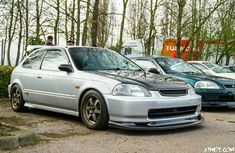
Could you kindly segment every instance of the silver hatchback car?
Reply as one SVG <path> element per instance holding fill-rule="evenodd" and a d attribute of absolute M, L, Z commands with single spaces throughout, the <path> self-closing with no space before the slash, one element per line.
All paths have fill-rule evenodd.
<path fill-rule="evenodd" d="M 201 97 L 195 93 L 193 88 L 184 82 L 170 77 L 148 73 L 144 71 L 133 62 L 116 52 L 107 49 L 91 47 L 61 47 L 57 46 L 49 47 L 44 47 L 37 50 L 32 53 L 16 67 L 12 73 L 11 82 L 8 89 L 11 102 L 12 109 L 17 112 L 23 111 L 27 108 L 34 108 L 52 111 L 81 117 L 85 125 L 91 129 L 106 129 L 108 125 L 126 129 L 142 129 L 147 130 L 181 128 L 200 124 L 203 120 L 200 114 L 201 106 Z"/>

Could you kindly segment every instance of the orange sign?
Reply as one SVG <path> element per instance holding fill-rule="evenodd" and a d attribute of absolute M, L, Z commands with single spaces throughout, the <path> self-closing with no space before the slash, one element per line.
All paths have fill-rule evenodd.
<path fill-rule="evenodd" d="M 166 40 L 165 38 L 165 41 L 163 45 L 163 50 L 162 48 L 161 56 L 166 56 L 176 58 L 177 56 L 177 50 L 176 43 L 176 39 L 171 38 L 167 38 Z M 183 39 L 182 41 L 181 39 L 180 46 L 181 46 L 180 50 L 182 51 L 188 43 L 187 49 L 186 47 L 186 49 L 183 53 L 181 57 L 183 60 L 187 61 L 189 60 L 189 56 L 190 50 L 189 40 L 187 40 Z"/>

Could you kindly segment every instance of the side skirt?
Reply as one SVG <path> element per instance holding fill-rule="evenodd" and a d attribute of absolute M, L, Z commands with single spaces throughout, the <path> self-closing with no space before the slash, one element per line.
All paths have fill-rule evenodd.
<path fill-rule="evenodd" d="M 45 106 L 36 104 L 29 103 L 25 102 L 25 107 L 40 109 L 54 112 L 66 114 L 74 116 L 77 116 L 78 118 L 79 114 L 79 113 L 75 111 L 68 110 L 57 108 Z"/>

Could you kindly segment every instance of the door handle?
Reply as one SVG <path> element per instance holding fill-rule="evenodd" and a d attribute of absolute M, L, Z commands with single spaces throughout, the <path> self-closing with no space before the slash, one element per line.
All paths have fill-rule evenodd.
<path fill-rule="evenodd" d="M 41 76 L 37 76 L 38 80 L 39 79 L 43 78 Z"/>

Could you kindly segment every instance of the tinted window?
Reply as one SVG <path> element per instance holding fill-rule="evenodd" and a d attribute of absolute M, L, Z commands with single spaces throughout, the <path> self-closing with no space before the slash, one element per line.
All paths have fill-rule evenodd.
<path fill-rule="evenodd" d="M 206 67 L 200 64 L 195 64 L 197 63 L 193 64 L 195 63 L 191 64 L 192 65 L 196 68 L 204 72 L 208 70 Z"/>
<path fill-rule="evenodd" d="M 151 68 L 156 68 L 156 67 L 153 62 L 149 61 L 139 60 L 134 60 L 134 62 L 144 69 L 147 70 L 149 70 Z"/>
<path fill-rule="evenodd" d="M 66 51 L 58 50 L 48 50 L 43 60 L 41 69 L 46 70 L 60 70 L 58 69 L 59 65 L 64 64 L 68 64 L 69 62 L 69 60 L 66 53 L 64 52 Z"/>
<path fill-rule="evenodd" d="M 208 68 L 217 73 L 231 73 L 231 71 L 229 70 L 224 70 L 223 67 L 220 66 L 216 64 L 208 62 L 204 62 L 202 63 L 208 67 Z"/>
<path fill-rule="evenodd" d="M 22 66 L 22 67 L 32 69 L 39 69 L 40 67 L 43 56 L 45 54 L 45 50 L 41 50 L 37 51 L 29 56 L 24 62 Z"/>
<path fill-rule="evenodd" d="M 77 68 L 81 70 L 125 70 L 136 71 L 141 70 L 141 68 L 123 56 L 119 54 L 118 53 L 107 49 L 97 48 L 87 48 L 76 47 L 72 48 L 69 48 L 69 51 L 74 62 Z"/>
<path fill-rule="evenodd" d="M 177 72 L 182 73 L 201 73 L 201 72 L 192 66 L 180 59 L 172 58 L 155 58 L 155 60 L 161 67 L 166 73 L 173 73 Z"/>

